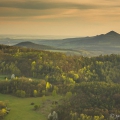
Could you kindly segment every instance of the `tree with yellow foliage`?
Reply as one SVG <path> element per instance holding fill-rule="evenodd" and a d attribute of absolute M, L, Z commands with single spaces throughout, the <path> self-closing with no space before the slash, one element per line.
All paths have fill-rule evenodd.
<path fill-rule="evenodd" d="M 33 92 L 35 98 L 37 96 L 38 92 L 39 91 L 35 90 Z"/>
<path fill-rule="evenodd" d="M 6 104 L 2 101 L 0 101 L 0 120 L 5 116 L 7 112 L 6 108 Z"/>

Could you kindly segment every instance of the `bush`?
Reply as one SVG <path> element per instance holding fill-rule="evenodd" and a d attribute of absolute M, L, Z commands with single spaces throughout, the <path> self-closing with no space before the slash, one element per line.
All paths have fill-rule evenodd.
<path fill-rule="evenodd" d="M 39 105 L 34 105 L 34 110 L 37 110 L 41 107 Z"/>
<path fill-rule="evenodd" d="M 23 90 L 17 90 L 16 92 L 16 96 L 24 98 L 26 96 L 26 92 Z"/>
<path fill-rule="evenodd" d="M 32 102 L 31 105 L 34 105 L 34 102 Z"/>
<path fill-rule="evenodd" d="M 0 101 L 0 109 L 7 107 L 6 106 L 6 104 L 2 101 Z"/>

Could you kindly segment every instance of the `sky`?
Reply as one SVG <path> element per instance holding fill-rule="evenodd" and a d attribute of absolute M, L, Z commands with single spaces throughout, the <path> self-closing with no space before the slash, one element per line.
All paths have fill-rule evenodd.
<path fill-rule="evenodd" d="M 120 33 L 120 0 L 0 0 L 0 34 L 6 34 L 27 35 L 41 35 L 45 36 L 45 35 L 66 36 L 91 36 L 99 34 L 104 34 L 112 30 L 116 31 L 116 32 Z"/>

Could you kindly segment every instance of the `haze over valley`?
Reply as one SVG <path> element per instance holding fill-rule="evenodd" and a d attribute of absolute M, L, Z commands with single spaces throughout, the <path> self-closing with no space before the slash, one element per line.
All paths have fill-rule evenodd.
<path fill-rule="evenodd" d="M 3 44 L 12 46 L 13 45 L 17 46 L 42 50 L 49 50 L 55 52 L 63 52 L 69 55 L 78 55 L 89 56 L 93 56 L 109 54 L 119 54 L 120 48 L 120 34 L 114 31 L 110 31 L 110 32 L 103 34 L 87 37 L 76 37 L 61 39 L 58 36 L 56 39 L 50 38 L 51 39 L 46 38 L 45 40 L 45 37 L 41 38 L 37 36 L 32 36 L 29 38 L 25 36 L 6 36 L 8 37 L 2 36 L 0 38 L 0 43 Z"/>

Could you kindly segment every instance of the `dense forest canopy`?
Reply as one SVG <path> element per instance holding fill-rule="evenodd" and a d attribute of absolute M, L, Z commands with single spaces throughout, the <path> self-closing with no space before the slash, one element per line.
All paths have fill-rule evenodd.
<path fill-rule="evenodd" d="M 78 82 L 78 83 L 82 81 L 97 81 L 120 82 L 120 55 L 114 55 L 114 54 L 101 56 L 97 57 L 91 57 L 91 58 L 80 56 L 66 56 L 66 55 L 62 53 L 42 51 L 39 51 L 31 49 L 8 46 L 1 45 L 0 48 L 0 73 L 3 74 L 13 74 L 13 73 L 17 76 L 33 77 L 38 78 L 45 78 L 48 82 L 53 83 L 62 83 L 69 82 L 67 83 L 74 82 Z"/>
<path fill-rule="evenodd" d="M 114 54 L 94 57 L 72 56 L 68 56 L 62 53 L 43 51 L 24 48 L 10 46 L 0 45 L 0 74 L 3 75 L 10 76 L 0 81 L 0 92 L 4 94 L 10 94 L 15 95 L 19 97 L 29 97 L 34 96 L 34 97 L 46 95 L 50 95 L 55 93 L 65 95 L 69 98 L 66 97 L 60 105 L 55 108 L 59 115 L 60 119 L 65 120 L 76 120 L 85 118 L 94 119 L 95 116 L 100 116 L 95 120 L 100 119 L 104 119 L 108 118 L 110 113 L 120 114 L 120 55 L 116 55 Z M 15 78 L 10 78 L 11 74 L 15 74 Z M 31 78 L 36 78 L 37 80 L 29 79 Z"/>

